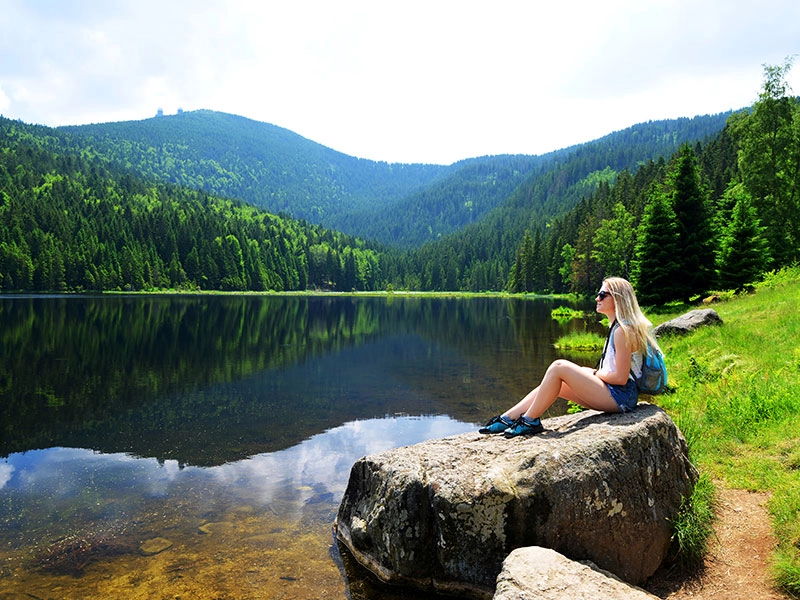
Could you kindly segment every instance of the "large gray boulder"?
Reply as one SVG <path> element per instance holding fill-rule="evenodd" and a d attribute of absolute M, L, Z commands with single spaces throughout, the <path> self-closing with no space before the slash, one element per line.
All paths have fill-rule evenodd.
<path fill-rule="evenodd" d="M 716 311 L 712 309 L 696 309 L 688 312 L 670 321 L 661 324 L 656 327 L 653 332 L 656 337 L 664 335 L 684 335 L 700 327 L 712 325 L 721 325 L 723 322 Z"/>
<path fill-rule="evenodd" d="M 505 557 L 516 548 L 535 546 L 551 548 L 573 560 L 587 560 L 631 583 L 639 585 L 653 574 L 666 556 L 671 536 L 669 521 L 678 513 L 682 498 L 690 495 L 698 475 L 688 459 L 685 440 L 670 418 L 655 405 L 641 404 L 632 413 L 611 415 L 592 411 L 545 420 L 546 431 L 534 437 L 513 439 L 469 433 L 391 450 L 359 459 L 353 466 L 336 521 L 337 536 L 357 560 L 386 582 L 478 598 L 491 597 Z"/>
<path fill-rule="evenodd" d="M 610 573 L 597 568 L 591 561 L 575 562 L 550 549 L 534 546 L 514 550 L 504 561 L 503 568 L 497 579 L 497 585 L 493 600 L 524 600 L 528 599 L 545 600 L 656 600 L 658 598 L 639 588 L 623 582 Z"/>

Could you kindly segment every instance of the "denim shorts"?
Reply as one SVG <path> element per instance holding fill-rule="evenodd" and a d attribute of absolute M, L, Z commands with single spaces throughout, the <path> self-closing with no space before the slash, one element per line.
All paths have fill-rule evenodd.
<path fill-rule="evenodd" d="M 638 387 L 636 383 L 633 379 L 628 379 L 625 385 L 606 384 L 612 397 L 618 406 L 620 413 L 624 413 L 632 411 L 638 403 Z"/>

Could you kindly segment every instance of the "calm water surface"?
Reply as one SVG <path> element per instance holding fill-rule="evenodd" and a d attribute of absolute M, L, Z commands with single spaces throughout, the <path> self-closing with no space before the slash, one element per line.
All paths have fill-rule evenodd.
<path fill-rule="evenodd" d="M 283 598 L 422 599 L 424 595 L 377 584 L 335 542 L 331 529 L 353 462 L 366 454 L 468 431 L 525 394 L 557 355 L 552 342 L 570 329 L 603 331 L 589 304 L 587 318 L 559 323 L 549 313 L 564 301 L 487 298 L 394 297 L 207 296 L 0 297 L 0 555 L 0 596 L 45 598 Z M 570 356 L 589 365 L 595 356 Z"/>

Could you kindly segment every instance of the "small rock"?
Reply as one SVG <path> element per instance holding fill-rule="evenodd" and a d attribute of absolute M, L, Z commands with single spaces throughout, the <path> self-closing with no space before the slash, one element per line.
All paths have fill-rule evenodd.
<path fill-rule="evenodd" d="M 535 598 L 541 600 L 657 600 L 656 597 L 639 588 L 623 582 L 609 572 L 599 569 L 590 561 L 573 562 L 554 550 L 534 546 L 516 549 L 505 559 L 502 570 L 497 579 L 497 587 L 493 600 L 517 600 L 521 598 Z"/>
<path fill-rule="evenodd" d="M 665 334 L 678 335 L 686 334 L 702 326 L 719 325 L 723 323 L 717 312 L 712 309 L 701 309 L 694 310 L 656 327 L 653 332 L 656 337 L 660 337 Z"/>
<path fill-rule="evenodd" d="M 233 529 L 235 524 L 227 522 L 206 522 L 198 527 L 198 532 L 205 535 L 209 535 L 215 533 L 224 533 Z"/>
<path fill-rule="evenodd" d="M 140 553 L 146 556 L 150 556 L 161 553 L 174 545 L 170 540 L 162 537 L 157 537 L 143 542 L 140 547 Z"/>

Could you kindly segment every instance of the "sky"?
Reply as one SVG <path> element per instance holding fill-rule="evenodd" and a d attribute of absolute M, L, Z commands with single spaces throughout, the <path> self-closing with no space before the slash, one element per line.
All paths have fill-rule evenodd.
<path fill-rule="evenodd" d="M 449 164 L 465 158 L 501 154 L 540 154 L 588 141 L 645 121 L 721 113 L 750 106 L 758 97 L 766 65 L 779 65 L 800 52 L 800 2 L 793 0 L 341 0 L 0 0 L 0 116 L 51 126 L 135 120 L 199 109 L 221 111 L 280 126 L 347 155 L 387 162 Z M 800 57 L 787 77 L 792 91 L 800 96 Z"/>

